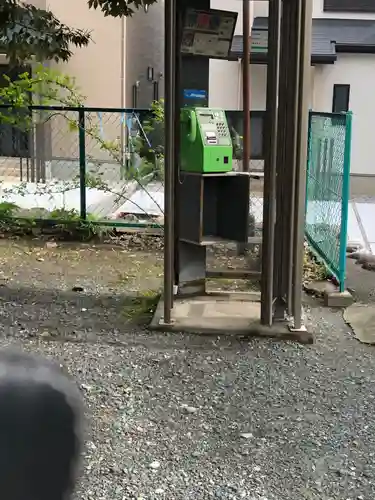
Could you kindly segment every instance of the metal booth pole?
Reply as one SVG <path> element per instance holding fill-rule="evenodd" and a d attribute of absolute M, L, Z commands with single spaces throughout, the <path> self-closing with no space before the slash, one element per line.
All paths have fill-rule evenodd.
<path fill-rule="evenodd" d="M 298 147 L 295 192 L 295 215 L 294 226 L 295 232 L 294 245 L 293 302 L 294 330 L 300 330 L 302 327 L 302 297 L 303 275 L 304 239 L 305 215 L 306 181 L 308 135 L 308 126 L 309 100 L 311 80 L 311 48 L 312 26 L 313 0 L 299 0 L 301 7 L 301 32 L 300 73 L 298 95 L 299 93 L 298 139 L 297 143 Z"/>
<path fill-rule="evenodd" d="M 287 157 L 289 152 L 287 146 L 288 134 L 291 124 L 287 119 L 289 103 L 288 98 L 289 83 L 292 64 L 290 57 L 290 38 L 292 35 L 289 21 L 290 1 L 284 0 L 282 2 L 280 45 L 280 62 L 277 122 L 278 133 L 277 134 L 277 157 L 276 176 L 277 180 L 276 193 L 276 212 L 277 216 L 275 222 L 274 270 L 273 283 L 273 321 L 283 321 L 285 317 L 285 295 L 283 287 L 284 277 L 286 271 L 285 266 L 285 247 L 286 235 L 290 229 L 285 223 L 285 206 L 288 202 L 288 198 L 292 189 L 289 185 L 286 178 L 288 171 L 288 164 Z"/>
<path fill-rule="evenodd" d="M 165 179 L 164 184 L 164 309 L 163 324 L 171 324 L 171 311 L 173 307 L 174 262 L 174 208 L 173 204 L 174 196 L 174 172 L 175 150 L 175 108 L 174 103 L 175 81 L 175 33 L 176 25 L 175 20 L 176 4 L 176 0 L 165 0 L 165 50 L 164 54 L 165 66 L 165 141 L 164 174 Z"/>
<path fill-rule="evenodd" d="M 242 82 L 243 100 L 243 149 L 242 170 L 245 172 L 249 172 L 250 168 L 250 96 L 250 0 L 243 0 L 243 57 L 242 62 L 243 66 L 243 70 L 242 74 L 243 78 Z"/>
<path fill-rule="evenodd" d="M 286 311 L 290 314 L 290 284 L 293 273 L 293 248 L 290 244 L 294 237 L 294 208 L 296 157 L 296 139 L 298 116 L 298 102 L 299 59 L 300 37 L 300 4 L 293 0 L 283 0 L 283 6 L 281 26 L 282 36 L 280 62 L 281 67 L 280 75 L 278 128 L 277 193 L 277 216 L 275 230 L 275 242 L 274 311 L 274 320 L 284 320 Z"/>
<path fill-rule="evenodd" d="M 297 163 L 298 139 L 299 96 L 300 62 L 301 45 L 301 41 L 302 7 L 301 2 L 295 2 L 292 6 L 292 22 L 295 27 L 292 40 L 291 48 L 293 61 L 295 72 L 292 84 L 289 87 L 291 92 L 290 96 L 293 101 L 293 106 L 291 106 L 289 119 L 293 122 L 293 134 L 290 147 L 291 152 L 290 165 L 291 171 L 289 181 L 291 189 L 289 217 L 289 227 L 290 227 L 287 258 L 288 279 L 287 286 L 287 309 L 289 315 L 293 315 L 293 284 L 294 262 L 294 242 L 295 202 L 295 190 L 297 169 L 300 167 Z"/>
<path fill-rule="evenodd" d="M 273 284 L 274 262 L 276 206 L 276 178 L 277 156 L 277 143 L 278 99 L 280 64 L 281 15 L 282 5 L 282 0 L 274 0 L 269 3 L 268 38 L 267 77 L 267 89 L 266 118 L 265 127 L 267 140 L 265 144 L 266 152 L 264 167 L 263 241 L 262 256 L 261 310 L 261 324 L 271 326 L 273 322 Z"/>

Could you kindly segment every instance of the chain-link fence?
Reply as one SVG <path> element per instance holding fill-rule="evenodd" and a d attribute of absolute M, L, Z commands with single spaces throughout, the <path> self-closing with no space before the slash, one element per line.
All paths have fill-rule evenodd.
<path fill-rule="evenodd" d="M 309 153 L 307 177 L 306 202 L 306 237 L 311 248 L 315 251 L 338 281 L 343 291 L 345 284 L 347 233 L 349 196 L 351 131 L 352 113 L 334 114 L 311 112 L 309 120 Z"/>
<path fill-rule="evenodd" d="M 126 215 L 123 207 L 146 176 L 149 181 L 161 168 L 157 153 L 149 154 L 153 147 L 144 128 L 151 115 L 150 110 L 50 107 L 33 106 L 27 112 L 0 106 L 0 164 L 1 202 L 8 214 L 11 206 L 15 217 L 26 217 L 42 219 L 78 220 L 83 219 L 100 222 L 115 223 Z M 148 218 L 147 210 L 132 202 L 139 212 L 144 212 L 144 219 Z"/>
<path fill-rule="evenodd" d="M 1 201 L 8 211 L 11 203 L 14 216 L 47 219 L 84 219 L 118 225 L 126 225 L 130 222 L 153 223 L 155 218 L 162 218 L 163 196 L 163 141 L 162 132 L 150 126 L 151 110 L 52 107 L 32 106 L 26 110 L 9 109 L 3 104 L 0 108 L 0 165 Z M 263 112 L 251 112 L 251 173 L 252 177 L 250 211 L 254 213 L 257 229 L 262 227 L 263 185 Z M 228 111 L 227 116 L 232 135 L 234 152 L 234 168 L 242 169 L 242 133 L 243 111 Z"/>

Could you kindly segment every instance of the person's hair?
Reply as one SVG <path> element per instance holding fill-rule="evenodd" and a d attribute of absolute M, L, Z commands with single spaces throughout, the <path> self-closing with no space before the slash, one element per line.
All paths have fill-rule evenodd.
<path fill-rule="evenodd" d="M 43 358 L 23 352 L 5 349 L 0 351 L 0 486 L 1 498 L 8 500 L 64 500 L 70 496 L 74 486 L 82 441 L 83 411 L 80 394 L 76 385 L 62 370 L 59 365 Z"/>

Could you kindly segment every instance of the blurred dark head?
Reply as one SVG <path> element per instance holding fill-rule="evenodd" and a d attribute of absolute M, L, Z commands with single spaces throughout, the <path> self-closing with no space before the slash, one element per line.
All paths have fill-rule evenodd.
<path fill-rule="evenodd" d="M 79 392 L 74 383 L 61 371 L 59 366 L 45 360 L 29 354 L 7 350 L 0 351 L 0 497 L 5 500 L 67 500 L 73 489 L 81 446 L 82 412 Z"/>

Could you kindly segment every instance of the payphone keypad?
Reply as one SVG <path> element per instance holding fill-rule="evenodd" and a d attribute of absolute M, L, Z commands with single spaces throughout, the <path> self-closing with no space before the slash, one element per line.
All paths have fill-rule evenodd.
<path fill-rule="evenodd" d="M 227 132 L 227 128 L 225 123 L 223 122 L 218 122 L 216 126 L 217 126 L 217 131 L 219 136 L 222 137 L 227 137 L 228 133 Z"/>

